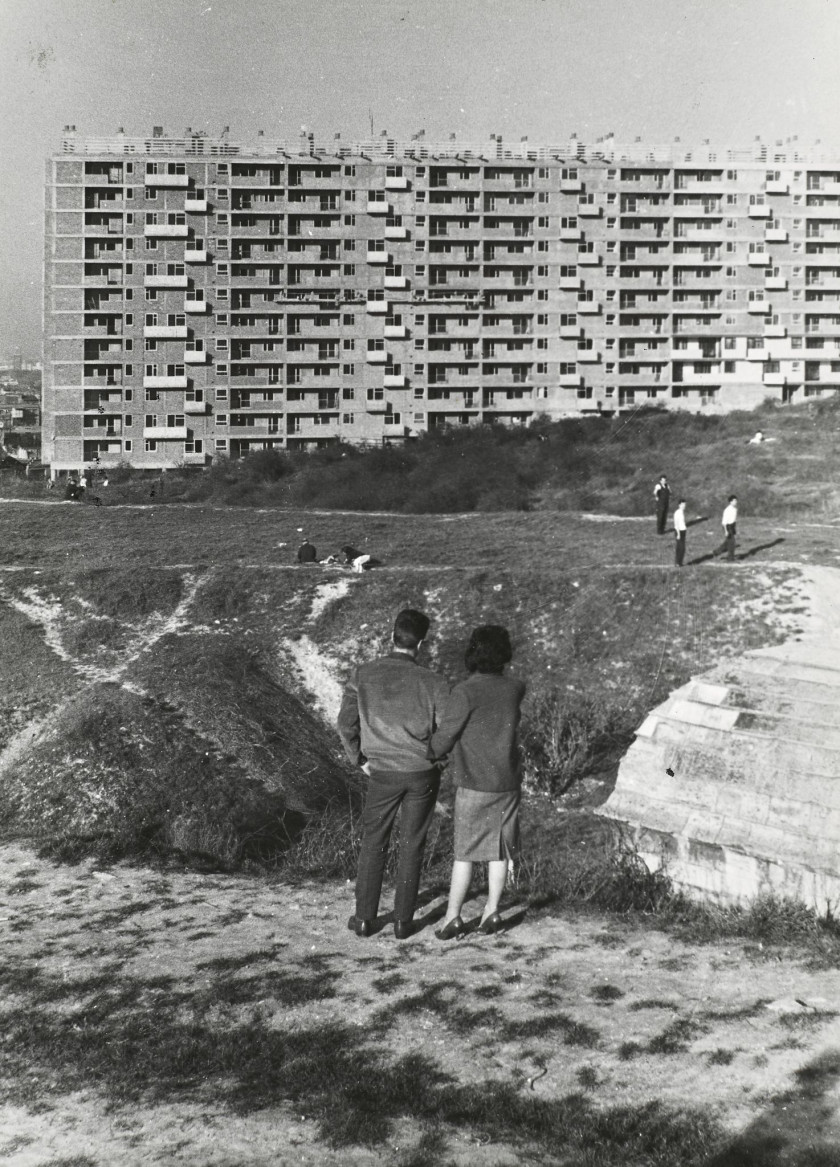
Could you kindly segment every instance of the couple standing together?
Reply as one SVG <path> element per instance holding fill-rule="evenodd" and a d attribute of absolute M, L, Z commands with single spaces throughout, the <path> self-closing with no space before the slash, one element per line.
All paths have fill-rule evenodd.
<path fill-rule="evenodd" d="M 412 934 L 423 852 L 440 785 L 440 768 L 445 758 L 456 790 L 454 861 L 447 914 L 436 935 L 443 941 L 462 937 L 467 929 L 459 914 L 470 888 L 474 862 L 487 862 L 489 891 L 478 930 L 491 934 L 503 925 L 498 911 L 510 861 L 518 856 L 521 772 L 516 737 L 525 685 L 503 673 L 513 654 L 507 629 L 493 624 L 474 629 L 464 656 L 469 677 L 452 688 L 442 676 L 416 663 L 418 652 L 429 631 L 429 618 L 418 610 L 404 609 L 395 620 L 391 654 L 358 667 L 345 689 L 337 726 L 349 759 L 369 776 L 363 815 L 363 835 L 356 881 L 356 912 L 347 925 L 361 937 L 374 932 L 391 831 L 400 811 L 400 849 L 394 907 L 394 935 L 402 941 Z"/>

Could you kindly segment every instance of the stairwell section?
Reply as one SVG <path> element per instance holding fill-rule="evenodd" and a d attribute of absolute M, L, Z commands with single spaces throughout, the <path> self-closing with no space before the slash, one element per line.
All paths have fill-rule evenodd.
<path fill-rule="evenodd" d="M 740 904 L 766 892 L 802 900 L 821 911 L 840 908 L 840 620 L 840 571 L 810 568 L 805 571 L 812 599 L 811 615 L 803 638 L 774 648 L 753 652 L 692 679 L 647 716 L 620 766 L 615 791 L 598 812 L 624 825 L 639 853 L 651 869 L 664 868 L 675 884 L 693 897 Z"/>

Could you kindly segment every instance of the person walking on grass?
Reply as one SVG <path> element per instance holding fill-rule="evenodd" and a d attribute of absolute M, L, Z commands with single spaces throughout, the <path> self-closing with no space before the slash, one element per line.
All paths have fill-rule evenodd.
<path fill-rule="evenodd" d="M 412 609 L 403 609 L 396 618 L 393 631 L 393 648 L 390 655 L 359 666 L 346 686 L 338 718 L 338 730 L 349 760 L 362 768 L 369 779 L 363 812 L 363 835 L 356 880 L 356 909 L 347 926 L 359 936 L 367 937 L 374 931 L 391 833 L 398 811 L 400 815 L 400 845 L 394 908 L 394 934 L 400 941 L 411 935 L 424 848 L 439 789 L 440 769 L 430 758 L 429 745 L 451 690 L 445 678 L 417 664 L 417 655 L 430 627 L 427 615 Z"/>
<path fill-rule="evenodd" d="M 488 897 L 483 910 L 478 931 L 489 935 L 503 926 L 499 906 L 509 867 L 519 856 L 519 816 L 521 773 L 517 733 L 525 687 L 521 681 L 504 676 L 504 669 L 513 657 L 508 630 L 495 624 L 474 629 L 464 657 L 469 677 L 454 688 L 440 727 L 431 739 L 431 755 L 439 759 L 449 755 L 449 768 L 456 791 L 454 822 L 455 853 L 447 911 L 443 924 L 436 934 L 440 941 L 463 937 L 467 930 L 460 913 L 470 888 L 474 862 L 488 863 Z"/>
<path fill-rule="evenodd" d="M 716 556 L 726 551 L 728 561 L 733 562 L 735 558 L 737 514 L 737 497 L 733 495 L 728 498 L 728 503 L 722 514 L 722 525 L 724 532 L 724 539 L 720 546 L 712 553 Z"/>
<path fill-rule="evenodd" d="M 309 565 L 317 563 L 317 555 L 315 547 L 305 535 L 303 541 L 299 547 L 297 553 L 297 560 L 299 564 Z"/>
<path fill-rule="evenodd" d="M 661 535 L 665 533 L 668 515 L 670 499 L 670 488 L 666 476 L 662 474 L 654 489 L 654 495 L 656 506 L 657 534 Z"/>
<path fill-rule="evenodd" d="M 686 503 L 685 499 L 680 499 L 674 513 L 673 522 L 676 540 L 675 547 L 675 563 L 677 567 L 683 567 L 686 548 L 686 537 L 687 527 L 685 517 L 685 507 Z"/>

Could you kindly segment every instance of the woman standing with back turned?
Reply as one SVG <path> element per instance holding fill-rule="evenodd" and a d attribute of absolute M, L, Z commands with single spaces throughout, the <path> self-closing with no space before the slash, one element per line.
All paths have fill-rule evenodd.
<path fill-rule="evenodd" d="M 454 688 L 443 712 L 441 723 L 430 742 L 430 752 L 436 759 L 450 754 L 450 773 L 456 789 L 455 816 L 455 854 L 447 913 L 441 929 L 436 934 L 441 941 L 462 937 L 467 931 L 459 913 L 470 889 L 474 862 L 488 862 L 488 898 L 482 913 L 479 931 L 492 934 L 503 925 L 498 909 L 505 885 L 509 862 L 518 856 L 521 770 L 516 737 L 525 685 L 520 681 L 504 676 L 504 666 L 513 658 L 508 630 L 495 624 L 474 629 L 464 659 L 470 676 Z"/>

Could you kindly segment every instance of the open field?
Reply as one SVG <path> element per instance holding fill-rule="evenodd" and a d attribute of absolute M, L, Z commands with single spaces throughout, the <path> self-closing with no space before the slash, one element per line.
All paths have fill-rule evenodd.
<path fill-rule="evenodd" d="M 777 525 L 744 517 L 736 565 L 707 560 L 719 537 L 716 519 L 691 526 L 686 570 L 671 567 L 672 537 L 656 538 L 653 520 L 610 520 L 549 513 L 399 516 L 184 507 L 82 506 L 0 502 L 5 565 L 0 572 L 0 769 L 3 1031 L 0 1059 L 0 1157 L 12 1167 L 92 1167 L 180 1163 L 203 1167 L 298 1163 L 500 1166 L 506 1164 L 817 1167 L 840 1163 L 837 945 L 806 920 L 724 921 L 679 913 L 607 912 L 569 888 L 604 847 L 585 809 L 607 797 L 619 756 L 645 713 L 673 688 L 722 658 L 799 634 L 808 618 L 808 597 L 796 563 L 838 564 L 840 523 Z M 508 623 L 529 692 L 524 733 L 529 765 L 524 883 L 507 901 L 508 932 L 441 946 L 430 927 L 443 909 L 449 825 L 442 820 L 427 876 L 422 930 L 401 946 L 388 930 L 361 942 L 344 927 L 352 906 L 352 812 L 358 796 L 330 726 L 347 670 L 384 647 L 393 613 L 406 602 L 427 608 L 434 620 L 428 659 L 456 679 L 468 628 L 487 619 Z M 301 526 L 325 554 L 347 540 L 376 554 L 385 565 L 365 575 L 291 565 Z M 338 826 L 326 844 L 310 836 L 333 819 Z"/>

